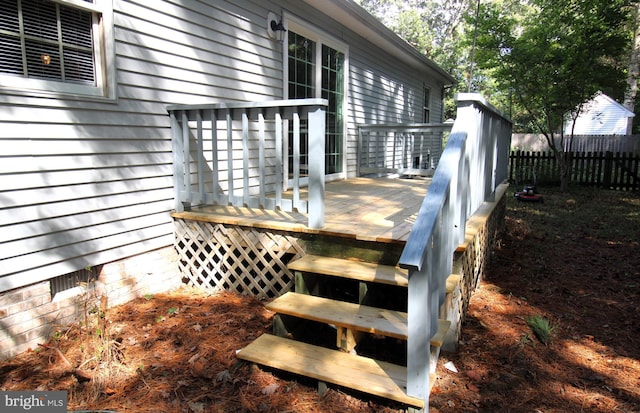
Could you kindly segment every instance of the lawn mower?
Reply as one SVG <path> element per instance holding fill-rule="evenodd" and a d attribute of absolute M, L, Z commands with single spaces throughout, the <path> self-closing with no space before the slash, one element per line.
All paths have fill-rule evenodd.
<path fill-rule="evenodd" d="M 522 191 L 517 192 L 513 195 L 518 201 L 529 202 L 543 202 L 543 195 L 539 194 L 535 185 L 525 185 Z"/>
<path fill-rule="evenodd" d="M 514 196 L 518 201 L 527 202 L 544 202 L 542 195 L 538 192 L 536 184 L 537 178 L 535 171 L 532 167 L 533 184 L 525 184 L 523 190 L 515 193 Z"/>

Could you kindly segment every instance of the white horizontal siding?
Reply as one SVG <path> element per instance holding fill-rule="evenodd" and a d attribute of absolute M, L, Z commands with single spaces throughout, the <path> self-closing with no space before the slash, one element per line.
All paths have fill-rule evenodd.
<path fill-rule="evenodd" d="M 88 182 L 99 182 L 103 183 L 127 181 L 138 179 L 143 179 L 156 178 L 159 176 L 170 177 L 172 173 L 172 169 L 169 165 L 166 164 L 162 165 L 133 165 L 126 168 L 110 168 L 96 169 L 98 168 L 67 170 L 57 171 L 53 170 L 35 174 L 31 173 L 27 174 L 23 174 L 20 178 L 12 181 L 7 181 L 3 189 L 7 191 L 15 191 L 39 188 L 47 188 L 51 190 L 56 187 L 84 184 Z"/>
<path fill-rule="evenodd" d="M 31 173 L 37 174 L 44 173 L 51 171 L 79 171 L 88 169 L 107 168 L 120 168 L 124 164 L 128 168 L 146 165 L 162 167 L 163 165 L 167 165 L 167 153 L 120 153 L 116 154 L 107 154 L 73 155 L 72 159 L 67 155 L 41 157 L 36 159 L 30 156 L 12 157 L 4 158 L 0 164 L 0 174 L 10 175 L 16 173 L 22 174 Z M 2 178 L 2 188 L 15 185 L 16 180 L 9 178 Z M 14 178 L 20 180 L 26 179 L 24 174 Z"/>
<path fill-rule="evenodd" d="M 421 119 L 422 84 L 431 82 L 429 72 L 398 64 L 386 54 L 377 51 L 368 41 L 298 0 L 248 0 L 231 2 L 220 0 L 114 0 L 115 67 L 117 97 L 112 101 L 63 97 L 55 98 L 0 91 L 0 291 L 19 287 L 87 267 L 109 262 L 169 245 L 173 240 L 170 210 L 173 205 L 171 135 L 166 109 L 167 104 L 236 101 L 262 101 L 282 98 L 282 44 L 267 37 L 267 13 L 271 11 L 279 15 L 285 10 L 300 17 L 349 45 L 350 55 L 347 156 L 349 174 L 355 173 L 357 123 L 417 121 Z M 431 116 L 439 116 L 440 111 L 435 100 Z M 439 87 L 433 87 L 432 98 L 438 97 Z"/>
<path fill-rule="evenodd" d="M 627 135 L 628 117 L 634 117 L 633 113 L 611 98 L 601 93 L 599 93 L 591 100 L 585 104 L 575 123 L 575 128 L 572 122 L 568 122 L 565 126 L 565 133 L 570 134 L 573 128 L 573 133 L 577 135 Z"/>
<path fill-rule="evenodd" d="M 212 6 L 196 1 L 121 1 L 114 1 L 116 70 L 117 100 L 110 102 L 96 100 L 43 98 L 36 95 L 0 93 L 0 291 L 15 288 L 70 272 L 170 245 L 173 241 L 170 211 L 173 205 L 171 137 L 166 104 L 238 100 L 267 100 L 280 98 L 282 94 L 281 50 L 267 36 L 263 8 L 250 3 L 243 9 L 224 1 L 211 1 Z"/>

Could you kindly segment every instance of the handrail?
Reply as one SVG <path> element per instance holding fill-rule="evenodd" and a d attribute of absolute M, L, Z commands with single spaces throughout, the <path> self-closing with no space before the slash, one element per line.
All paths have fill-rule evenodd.
<path fill-rule="evenodd" d="M 444 132 L 451 130 L 451 124 L 414 123 L 416 124 L 366 124 L 358 125 L 359 143 L 358 176 L 370 174 L 386 174 L 393 173 L 403 175 L 433 175 L 442 151 Z"/>
<path fill-rule="evenodd" d="M 408 307 L 408 344 L 407 393 L 411 396 L 424 399 L 428 406 L 430 361 L 430 338 L 436 333 L 439 309 L 444 300 L 446 279 L 451 272 L 454 251 L 464 240 L 466 220 L 486 201 L 494 201 L 496 188 L 507 178 L 511 125 L 511 121 L 504 117 L 478 94 L 459 94 L 457 98 L 457 117 L 433 178 L 399 262 L 400 266 L 409 270 Z"/>
<path fill-rule="evenodd" d="M 228 205 L 240 207 L 275 209 L 308 213 L 309 228 L 321 228 L 324 224 L 325 109 L 328 104 L 327 99 L 297 99 L 266 102 L 235 102 L 189 105 L 180 104 L 167 106 L 171 122 L 173 149 L 175 208 L 178 212 L 188 209 L 193 205 Z M 307 200 L 300 199 L 300 189 L 302 185 L 300 139 L 301 133 L 308 133 L 308 196 Z M 293 134 L 293 158 L 289 166 L 285 161 L 289 133 Z M 292 199 L 283 199 L 283 190 L 288 187 L 289 175 L 287 165 L 292 170 Z M 301 120 L 309 122 L 304 131 Z"/>

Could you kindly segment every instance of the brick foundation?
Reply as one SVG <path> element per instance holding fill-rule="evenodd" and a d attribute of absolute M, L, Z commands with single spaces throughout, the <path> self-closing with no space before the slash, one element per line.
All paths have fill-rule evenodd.
<path fill-rule="evenodd" d="M 169 247 L 114 262 L 104 264 L 95 282 L 86 287 L 78 287 L 59 293 L 55 297 L 51 297 L 50 283 L 47 281 L 0 293 L 0 359 L 7 359 L 47 341 L 56 328 L 82 319 L 87 303 L 106 296 L 110 307 L 125 303 L 138 297 L 173 290 L 181 285 L 181 277 L 177 268 L 177 256 L 173 247 Z"/>

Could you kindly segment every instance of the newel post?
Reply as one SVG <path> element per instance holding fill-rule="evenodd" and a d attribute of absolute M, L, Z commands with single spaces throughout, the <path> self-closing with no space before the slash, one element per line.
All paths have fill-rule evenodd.
<path fill-rule="evenodd" d="M 184 211 L 183 197 L 184 192 L 185 162 L 185 158 L 183 150 L 182 137 L 183 134 L 182 127 L 187 125 L 181 125 L 176 115 L 176 111 L 169 111 L 170 116 L 172 139 L 173 169 L 174 197 L 174 207 L 177 212 L 181 212 Z"/>
<path fill-rule="evenodd" d="M 431 325 L 431 295 L 428 275 L 416 269 L 409 269 L 408 300 L 408 330 L 407 353 L 407 395 L 426 401 L 424 406 L 428 406 L 430 383 L 430 343 L 432 326 Z"/>
<path fill-rule="evenodd" d="M 324 180 L 325 172 L 325 110 L 321 107 L 314 110 L 310 110 L 308 114 L 309 136 L 308 172 L 309 176 L 308 191 L 308 226 L 311 228 L 322 228 L 324 225 L 324 198 L 325 184 Z"/>

